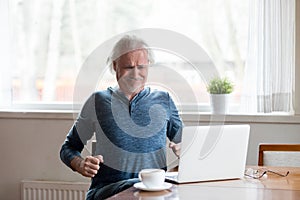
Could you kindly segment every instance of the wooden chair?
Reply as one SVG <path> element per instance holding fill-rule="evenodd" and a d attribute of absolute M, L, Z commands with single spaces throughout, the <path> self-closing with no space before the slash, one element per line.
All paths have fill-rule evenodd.
<path fill-rule="evenodd" d="M 258 165 L 261 166 L 279 166 L 296 167 L 300 167 L 300 144 L 260 144 L 259 147 Z"/>

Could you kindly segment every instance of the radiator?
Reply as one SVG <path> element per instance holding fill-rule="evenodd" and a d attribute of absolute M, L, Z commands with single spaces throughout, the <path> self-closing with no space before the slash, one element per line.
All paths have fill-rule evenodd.
<path fill-rule="evenodd" d="M 83 200 L 85 199 L 85 195 L 89 187 L 90 183 L 80 182 L 65 182 L 43 181 L 29 181 L 25 180 L 21 182 L 21 200 Z"/>

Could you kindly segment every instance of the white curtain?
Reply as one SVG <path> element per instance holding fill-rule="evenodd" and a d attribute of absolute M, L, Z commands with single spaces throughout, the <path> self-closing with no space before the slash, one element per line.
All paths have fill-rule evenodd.
<path fill-rule="evenodd" d="M 244 87 L 242 97 L 242 111 L 250 113 L 263 112 L 261 113 L 282 112 L 293 112 L 293 104 L 292 100 L 294 81 L 294 45 L 295 41 L 294 37 L 295 25 L 295 0 L 250 0 L 249 27 L 249 32 L 248 55 L 246 60 L 245 77 Z"/>

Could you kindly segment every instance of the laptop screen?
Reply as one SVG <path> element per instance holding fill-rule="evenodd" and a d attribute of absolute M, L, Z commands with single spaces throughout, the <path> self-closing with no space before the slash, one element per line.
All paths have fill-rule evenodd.
<path fill-rule="evenodd" d="M 181 155 L 179 161 L 178 182 L 193 182 L 202 181 L 219 180 L 239 178 L 243 177 L 246 162 L 250 127 L 249 125 L 219 125 L 217 126 L 190 126 L 184 127 L 182 137 Z"/>

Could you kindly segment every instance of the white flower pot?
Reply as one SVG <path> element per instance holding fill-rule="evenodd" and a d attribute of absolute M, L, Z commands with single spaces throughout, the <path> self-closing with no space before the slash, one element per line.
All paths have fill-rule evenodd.
<path fill-rule="evenodd" d="M 227 114 L 228 112 L 228 107 L 230 94 L 211 94 L 210 96 L 210 100 L 212 112 L 212 114 Z"/>

